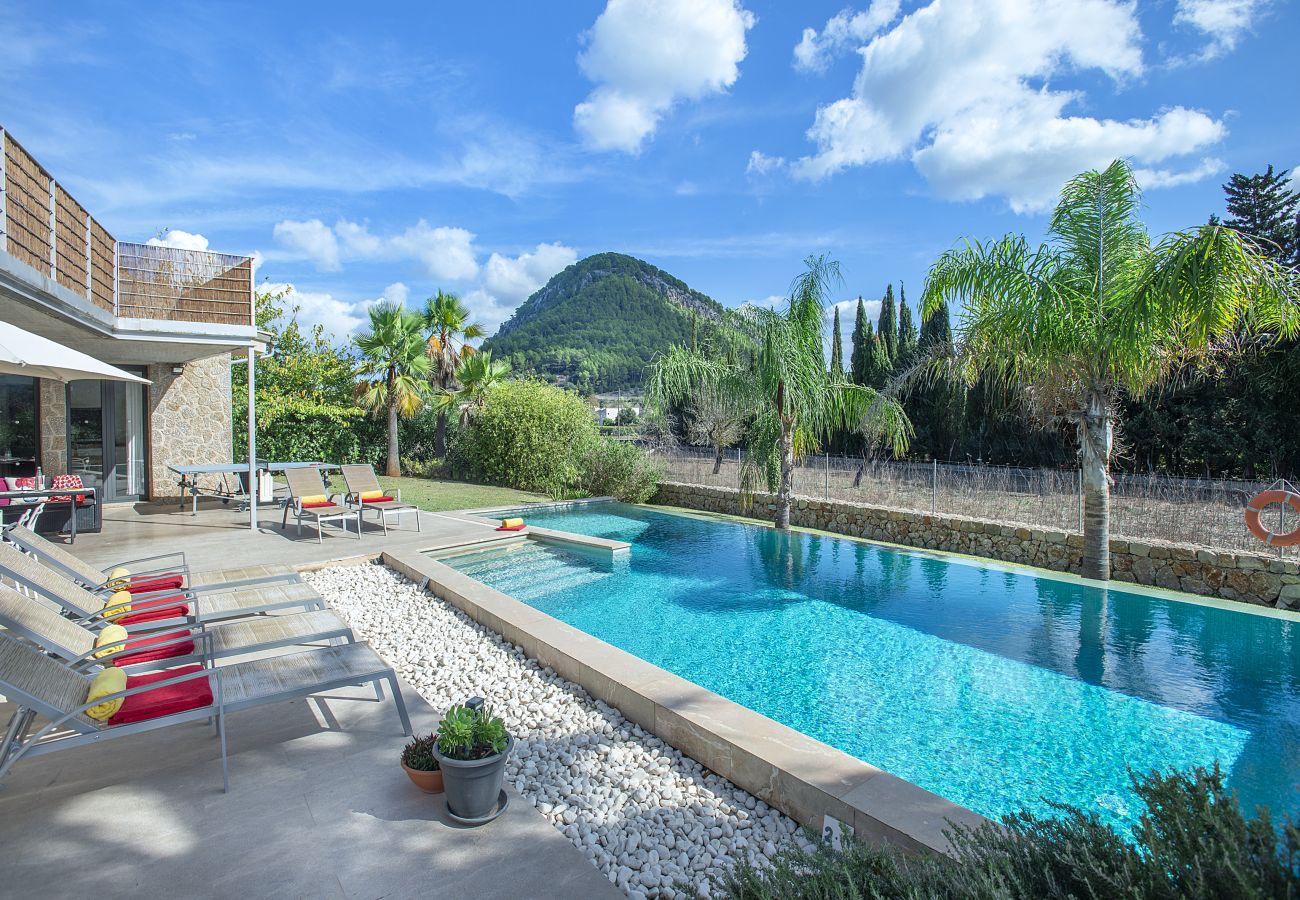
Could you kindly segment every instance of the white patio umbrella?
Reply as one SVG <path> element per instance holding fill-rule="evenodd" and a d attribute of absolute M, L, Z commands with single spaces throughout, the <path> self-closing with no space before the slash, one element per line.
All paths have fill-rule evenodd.
<path fill-rule="evenodd" d="M 64 382 L 81 379 L 110 380 L 148 384 L 149 380 L 135 375 L 98 360 L 90 356 L 5 322 L 0 322 L 0 373 L 48 379 Z"/>

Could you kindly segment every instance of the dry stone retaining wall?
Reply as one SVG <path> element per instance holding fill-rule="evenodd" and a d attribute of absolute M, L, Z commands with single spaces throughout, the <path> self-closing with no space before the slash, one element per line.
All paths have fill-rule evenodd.
<path fill-rule="evenodd" d="M 794 525 L 916 547 L 972 555 L 1077 574 L 1081 569 L 1082 535 L 1003 522 L 929 514 L 797 496 L 790 516 Z M 1110 540 L 1113 579 L 1283 609 L 1300 609 L 1300 565 L 1261 554 L 1239 553 L 1114 537 Z M 738 490 L 667 482 L 662 482 L 653 503 L 719 513 L 765 518 L 775 511 L 775 497 L 757 493 L 747 505 Z"/>

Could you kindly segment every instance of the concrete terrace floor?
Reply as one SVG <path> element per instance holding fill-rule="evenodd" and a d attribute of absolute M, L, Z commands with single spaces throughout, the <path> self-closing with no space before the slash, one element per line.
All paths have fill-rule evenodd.
<path fill-rule="evenodd" d="M 219 748 L 211 728 L 197 722 L 19 761 L 0 790 L 0 895 L 20 897 L 320 897 L 593 898 L 622 896 L 567 840 L 509 787 L 510 807 L 500 819 L 479 829 L 460 828 L 447 819 L 443 797 L 418 793 L 397 764 L 404 738 L 391 699 L 378 702 L 369 688 L 353 688 L 238 713 L 228 721 L 231 793 L 222 793 Z M 173 505 L 162 509 L 110 508 L 102 535 L 81 535 L 71 549 L 96 565 L 171 549 L 185 549 L 195 570 L 240 567 L 226 577 L 312 564 L 397 547 L 424 549 L 496 537 L 489 529 L 435 514 L 422 514 L 423 534 L 391 529 L 387 542 L 376 525 L 360 540 L 328 533 L 322 547 L 305 528 L 302 540 L 274 525 L 254 535 L 245 516 L 219 506 L 181 515 Z M 406 685 L 402 691 L 416 732 L 431 732 L 440 714 Z M 0 701 L 0 721 L 7 722 L 13 705 Z"/>
<path fill-rule="evenodd" d="M 108 566 L 126 559 L 183 550 L 192 571 L 265 566 L 305 566 L 362 556 L 375 557 L 382 551 L 436 549 L 503 538 L 491 527 L 446 513 L 419 512 L 420 529 L 417 533 L 413 514 L 390 517 L 387 537 L 373 515 L 366 519 L 359 541 L 354 521 L 345 533 L 338 522 L 325 523 L 319 543 L 315 526 L 304 522 L 301 536 L 291 516 L 287 528 L 281 528 L 282 510 L 269 504 L 260 507 L 257 533 L 249 528 L 249 514 L 211 499 L 200 499 L 197 515 L 191 513 L 188 501 L 183 511 L 175 501 L 105 505 L 101 532 L 79 534 L 69 549 L 93 565 Z"/>

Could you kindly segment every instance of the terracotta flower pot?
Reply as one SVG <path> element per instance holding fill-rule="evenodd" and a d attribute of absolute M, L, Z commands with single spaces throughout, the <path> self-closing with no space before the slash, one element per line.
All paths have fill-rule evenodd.
<path fill-rule="evenodd" d="M 418 788 L 425 793 L 442 793 L 444 789 L 443 774 L 442 770 L 430 771 L 415 770 L 402 763 L 402 767 L 412 782 Z"/>

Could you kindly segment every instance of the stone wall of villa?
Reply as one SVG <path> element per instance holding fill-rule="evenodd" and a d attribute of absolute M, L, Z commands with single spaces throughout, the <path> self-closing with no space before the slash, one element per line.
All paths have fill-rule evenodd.
<path fill-rule="evenodd" d="M 40 465 L 44 473 L 50 475 L 69 472 L 67 453 L 67 414 L 66 387 L 63 383 L 49 379 L 39 379 L 39 386 L 40 445 L 39 452 Z"/>
<path fill-rule="evenodd" d="M 233 429 L 230 360 L 227 353 L 185 363 L 180 374 L 175 373 L 173 363 L 150 365 L 146 376 L 152 381 L 148 393 L 150 420 L 150 494 L 154 499 L 176 497 L 180 494 L 176 476 L 167 469 L 168 464 L 196 464 L 228 462 L 232 459 L 232 433 Z M 219 476 L 210 476 L 209 481 L 219 480 Z"/>
<path fill-rule="evenodd" d="M 1082 539 L 1080 534 L 1025 526 L 1013 523 L 928 514 L 797 496 L 791 517 L 794 525 L 915 547 L 972 555 L 1077 574 L 1081 569 Z M 1286 609 L 1300 609 L 1300 564 L 1261 554 L 1229 552 L 1150 541 L 1138 541 L 1116 536 L 1111 539 L 1112 577 L 1116 580 Z M 773 495 L 757 493 L 746 506 L 739 490 L 663 482 L 653 503 L 724 514 L 768 518 L 776 511 Z"/>

